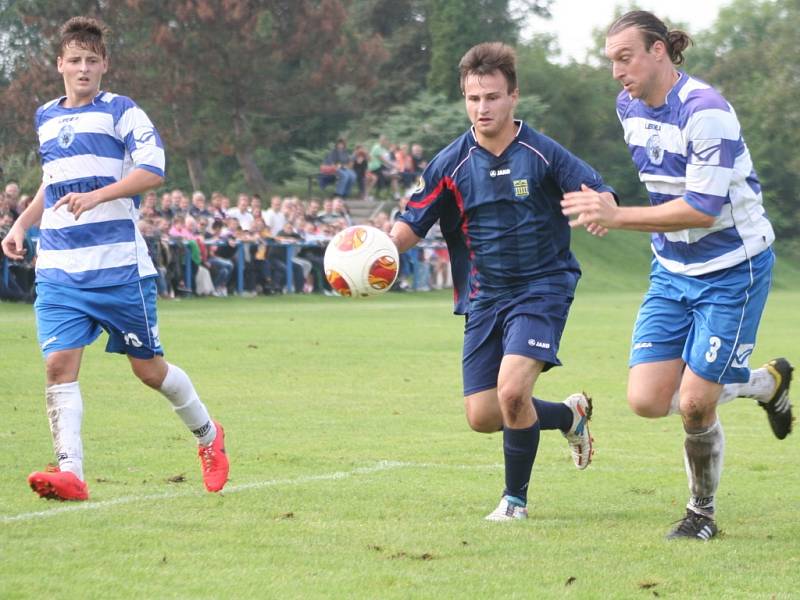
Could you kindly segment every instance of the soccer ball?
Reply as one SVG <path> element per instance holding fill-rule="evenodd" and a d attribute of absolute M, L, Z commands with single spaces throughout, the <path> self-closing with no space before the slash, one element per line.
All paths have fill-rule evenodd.
<path fill-rule="evenodd" d="M 389 290 L 397 278 L 399 265 L 399 255 L 395 245 L 386 233 L 374 227 L 362 225 L 355 225 L 347 228 L 336 234 L 327 247 L 324 256 L 324 266 L 326 277 L 334 291 L 344 297 L 364 297 L 378 295 Z"/>

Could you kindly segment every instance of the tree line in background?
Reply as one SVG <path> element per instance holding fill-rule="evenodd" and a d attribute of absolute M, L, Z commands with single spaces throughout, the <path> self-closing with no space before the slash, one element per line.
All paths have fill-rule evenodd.
<path fill-rule="evenodd" d="M 627 203 L 644 203 L 644 193 L 628 155 L 613 107 L 619 88 L 601 57 L 605 23 L 598 23 L 595 39 L 595 60 L 558 65 L 554 35 L 520 41 L 522 22 L 532 13 L 546 18 L 554 0 L 65 0 L 0 0 L 0 161 L 7 175 L 35 187 L 39 176 L 32 117 L 35 107 L 63 92 L 56 70 L 54 41 L 58 26 L 75 13 L 98 16 L 111 27 L 110 69 L 102 87 L 133 97 L 153 118 L 167 146 L 169 186 L 267 193 L 303 189 L 305 178 L 340 134 L 353 143 L 371 144 L 380 132 L 397 142 L 420 142 L 430 156 L 467 127 L 458 86 L 457 62 L 466 49 L 480 41 L 501 40 L 517 47 L 521 101 L 518 114 L 596 167 Z M 795 0 L 734 0 L 687 53 L 687 71 L 714 84 L 735 107 L 764 188 L 765 202 L 779 236 L 800 250 L 800 212 L 794 208 L 800 170 L 800 54 L 796 47 L 796 32 L 800 27 L 800 4 Z"/>

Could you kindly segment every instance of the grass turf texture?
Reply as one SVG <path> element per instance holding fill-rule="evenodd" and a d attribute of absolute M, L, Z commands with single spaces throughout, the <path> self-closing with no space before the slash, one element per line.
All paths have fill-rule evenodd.
<path fill-rule="evenodd" d="M 529 521 L 508 524 L 488 523 L 482 518 L 496 506 L 503 483 L 501 437 L 469 432 L 463 416 L 460 381 L 461 319 L 451 316 L 449 293 L 397 294 L 365 301 L 312 297 L 186 300 L 159 305 L 161 336 L 170 360 L 187 370 L 215 417 L 225 425 L 233 471 L 226 494 L 204 493 L 193 443 L 165 400 L 136 381 L 122 357 L 103 353 L 104 337 L 87 350 L 81 375 L 85 404 L 84 444 L 91 501 L 80 505 L 41 501 L 26 487 L 25 476 L 51 460 L 52 451 L 43 403 L 43 374 L 31 306 L 0 304 L 2 423 L 0 427 L 0 597 L 167 598 L 296 597 L 308 598 L 575 597 L 792 597 L 796 592 L 799 489 L 797 431 L 781 443 L 771 436 L 763 411 L 744 399 L 720 408 L 727 437 L 726 465 L 718 500 L 720 538 L 708 544 L 663 541 L 671 522 L 681 516 L 687 493 L 679 418 L 647 420 L 632 415 L 624 400 L 629 333 L 644 284 L 644 270 L 616 273 L 609 292 L 602 269 L 587 269 L 562 344 L 563 367 L 542 376 L 536 394 L 556 401 L 581 388 L 595 396 L 596 459 L 586 472 L 573 468 L 566 445 L 558 432 L 544 432 L 531 487 Z M 779 288 L 770 297 L 753 363 L 795 351 L 799 292 Z"/>

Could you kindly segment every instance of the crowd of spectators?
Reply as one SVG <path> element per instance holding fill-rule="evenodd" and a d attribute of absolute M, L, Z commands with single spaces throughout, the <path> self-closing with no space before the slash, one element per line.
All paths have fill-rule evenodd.
<path fill-rule="evenodd" d="M 324 199 L 272 196 L 267 204 L 258 194 L 239 193 L 235 201 L 222 193 L 195 191 L 191 194 L 176 189 L 162 193 L 150 192 L 141 199 L 139 209 L 139 228 L 158 272 L 158 288 L 161 298 L 174 298 L 189 294 L 223 296 L 238 293 L 249 296 L 287 292 L 333 294 L 324 274 L 323 255 L 328 242 L 337 232 L 354 223 L 345 199 L 339 196 Z M 413 288 L 420 290 L 451 286 L 447 251 L 440 242 L 418 250 L 413 260 L 401 256 L 401 274 L 395 289 L 400 290 Z M 39 231 L 33 227 L 28 233 L 28 250 L 24 261 L 6 261 L 7 274 L 0 282 L 0 299 L 32 300 L 34 292 L 35 243 Z M 21 194 L 18 184 L 12 182 L 7 185 L 0 196 L 0 240 L 4 237 L 13 222 L 30 200 L 30 196 Z M 368 223 L 387 232 L 408 198 L 403 193 L 391 213 L 377 211 Z M 435 229 L 431 234 L 433 241 L 437 239 Z"/>
<path fill-rule="evenodd" d="M 346 139 L 339 138 L 333 147 L 325 157 L 320 167 L 319 184 L 323 190 L 330 185 L 335 185 L 334 195 L 344 198 L 348 198 L 355 184 L 361 199 L 371 200 L 381 194 L 383 190 L 389 190 L 394 200 L 399 200 L 405 191 L 414 186 L 427 164 L 421 144 L 393 143 L 382 133 L 368 152 L 363 145 L 357 145 L 352 153 L 347 149 Z"/>

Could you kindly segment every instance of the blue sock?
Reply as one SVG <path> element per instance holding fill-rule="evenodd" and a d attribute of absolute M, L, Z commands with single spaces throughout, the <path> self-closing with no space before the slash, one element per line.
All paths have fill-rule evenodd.
<path fill-rule="evenodd" d="M 538 421 L 530 427 L 523 429 L 512 429 L 507 427 L 503 428 L 503 444 L 505 463 L 505 486 L 504 495 L 512 496 L 527 502 L 527 491 L 533 466 L 538 448 L 540 436 L 540 425 Z"/>
<path fill-rule="evenodd" d="M 573 421 L 573 415 L 572 411 L 568 406 L 561 402 L 549 402 L 533 397 L 532 402 L 536 411 L 541 430 L 549 430 L 558 429 L 566 433 L 572 427 Z"/>

